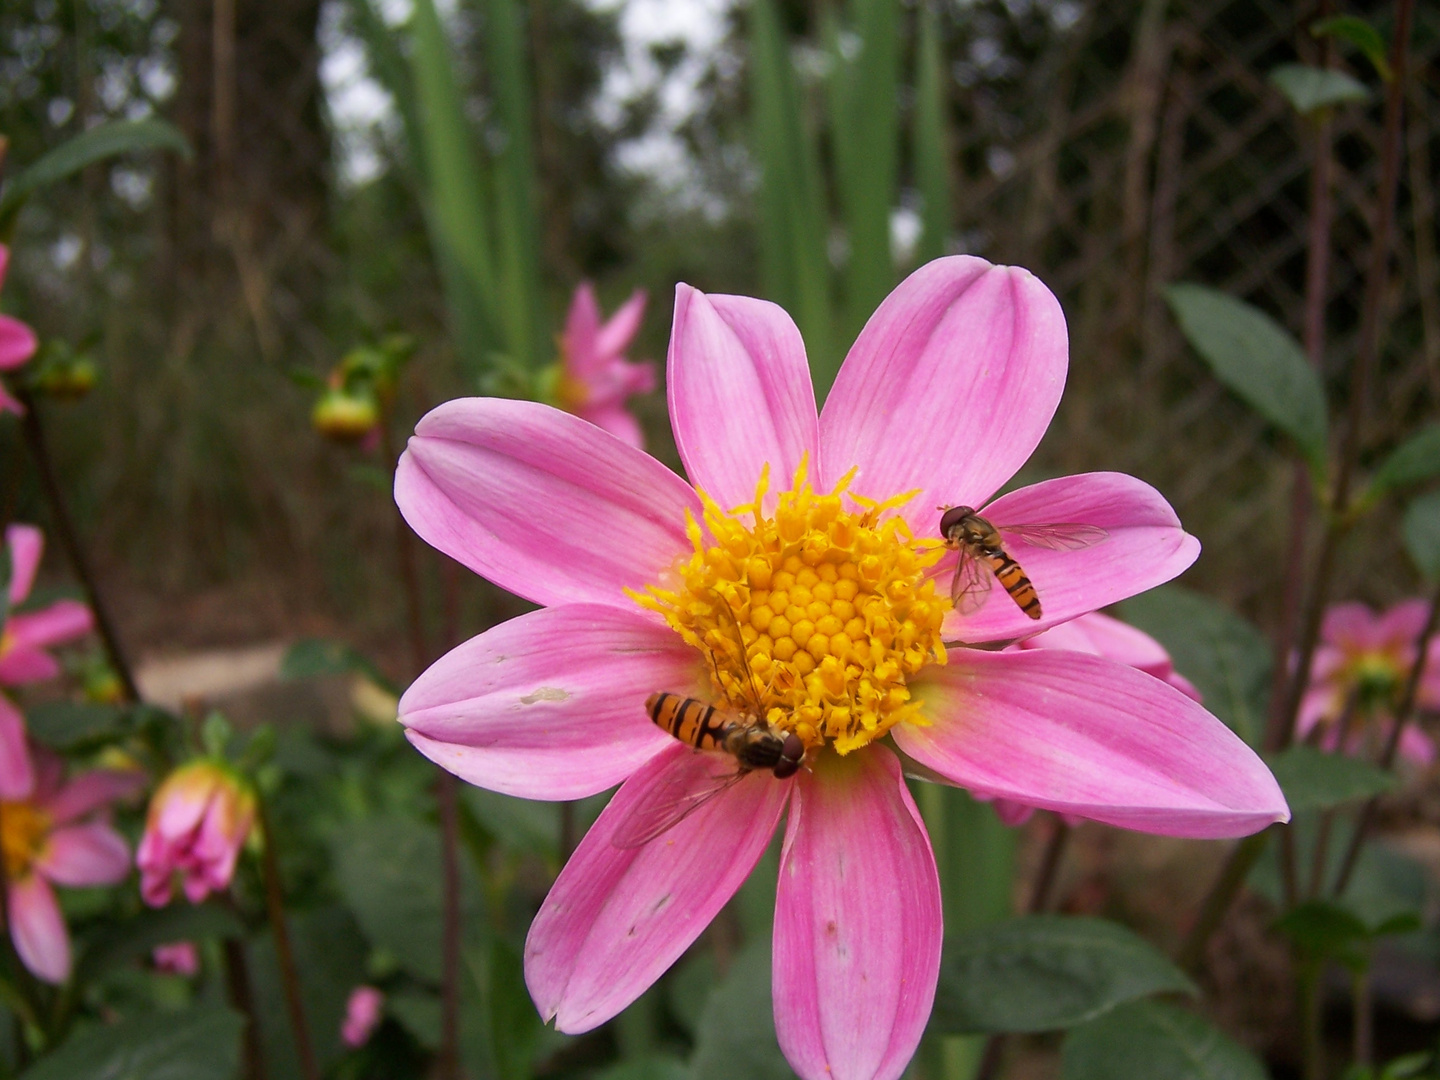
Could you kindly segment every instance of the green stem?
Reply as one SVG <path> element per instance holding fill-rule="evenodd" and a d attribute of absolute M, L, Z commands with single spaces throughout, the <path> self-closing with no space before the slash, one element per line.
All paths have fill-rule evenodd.
<path fill-rule="evenodd" d="M 1223 921 L 1251 869 L 1262 853 L 1272 832 L 1283 830 L 1285 826 L 1274 825 L 1241 841 L 1235 846 L 1201 906 L 1194 923 L 1182 942 L 1177 954 L 1177 964 L 1193 973 L 1202 966 L 1205 947 L 1210 937 Z"/>
<path fill-rule="evenodd" d="M 303 1080 L 319 1080 L 319 1074 L 306 1021 L 298 970 L 295 963 L 284 912 L 283 889 L 275 848 L 277 837 L 270 820 L 264 799 L 257 796 L 257 810 L 262 836 L 262 867 L 267 914 L 272 930 L 284 994 Z"/>

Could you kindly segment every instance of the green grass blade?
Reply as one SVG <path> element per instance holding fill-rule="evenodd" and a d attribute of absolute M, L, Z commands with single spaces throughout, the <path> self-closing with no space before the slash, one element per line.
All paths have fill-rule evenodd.
<path fill-rule="evenodd" d="M 513 0 L 483 0 L 482 7 L 485 17 L 485 42 L 490 88 L 506 139 L 494 162 L 495 203 L 502 314 L 510 354 L 517 363 L 535 368 L 552 360 L 544 335 L 538 253 L 540 232 L 534 194 L 537 186 L 530 104 L 531 86 L 526 64 L 527 49 L 520 6 Z"/>
<path fill-rule="evenodd" d="M 895 276 L 890 246 L 890 216 L 897 194 L 899 141 L 897 100 L 899 73 L 899 5 L 892 0 L 850 0 L 850 36 L 843 42 L 858 42 L 858 51 L 848 58 L 840 35 L 831 28 L 830 41 L 832 60 L 831 137 L 835 152 L 838 185 L 849 246 L 842 327 L 847 338 L 853 337 L 893 286 Z"/>
<path fill-rule="evenodd" d="M 424 170 L 424 148 L 415 90 L 408 63 L 397 45 L 396 36 L 374 8 L 371 0 L 349 0 L 354 28 L 364 43 L 371 73 L 391 95 L 400 114 L 409 150 L 409 165 L 423 182 Z"/>
<path fill-rule="evenodd" d="M 471 375 L 479 377 L 487 366 L 487 352 L 497 346 L 508 349 L 510 343 L 499 334 L 497 278 L 492 259 L 491 230 L 487 217 L 483 168 L 466 115 L 443 26 L 432 0 L 416 0 L 412 20 L 412 69 L 427 181 L 426 218 L 442 272 L 457 350 Z"/>
<path fill-rule="evenodd" d="M 839 365 L 834 351 L 824 202 L 815 137 L 805 120 L 801 99 L 773 0 L 756 0 L 751 9 L 751 76 L 756 148 L 762 175 L 760 244 L 766 293 L 792 313 L 805 340 L 817 394 L 822 400 Z"/>
<path fill-rule="evenodd" d="M 913 147 L 916 182 L 923 201 L 922 230 L 918 251 L 919 261 L 924 262 L 943 256 L 951 226 L 950 147 L 947 123 L 947 85 L 937 16 L 931 4 L 922 4 L 920 10 L 917 50 L 915 121 L 913 131 Z"/>

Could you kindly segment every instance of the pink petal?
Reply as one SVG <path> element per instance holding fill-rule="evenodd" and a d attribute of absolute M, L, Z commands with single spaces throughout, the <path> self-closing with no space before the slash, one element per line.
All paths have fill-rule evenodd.
<path fill-rule="evenodd" d="M 424 540 L 503 588 L 541 605 L 594 601 L 630 609 L 623 588 L 641 588 L 658 580 L 690 546 L 685 536 L 685 510 L 701 517 L 699 501 L 686 483 L 655 460 L 580 419 L 547 406 L 524 401 L 474 398 L 453 400 L 434 409 L 421 420 L 397 468 L 394 497 L 408 522 Z"/>
<path fill-rule="evenodd" d="M 1036 448 L 1058 406 L 1067 368 L 1068 347 L 1063 313 L 1051 292 L 1027 271 L 966 256 L 937 259 L 915 271 L 891 293 L 867 323 L 849 353 L 826 402 L 821 421 L 821 442 L 827 482 L 858 464 L 855 493 L 883 498 L 915 488 L 921 493 L 903 511 L 917 535 L 935 532 L 938 505 L 980 505 L 1011 476 Z"/>
<path fill-rule="evenodd" d="M 593 287 L 590 282 L 584 281 L 576 288 L 568 314 L 563 336 L 563 345 L 566 353 L 567 367 L 571 374 L 582 378 L 592 370 L 600 358 L 596 346 L 596 339 L 600 325 L 600 313 Z"/>
<path fill-rule="evenodd" d="M 793 784 L 763 772 L 753 772 L 646 844 L 637 848 L 618 848 L 611 841 L 634 807 L 645 806 L 693 780 L 703 780 L 728 766 L 718 755 L 703 755 L 677 743 L 640 768 L 617 792 L 562 871 L 531 926 L 525 948 L 526 982 L 540 1013 L 566 1034 L 589 1031 L 621 1012 L 684 953 L 743 882 L 767 846 Z"/>
<path fill-rule="evenodd" d="M 650 721 L 644 699 L 656 691 L 692 693 L 703 688 L 705 661 L 671 629 L 632 611 L 600 605 L 566 605 L 521 615 L 463 643 L 430 666 L 402 696 L 399 717 L 420 752 L 469 783 L 519 797 L 550 800 L 582 798 L 614 786 L 675 740 Z"/>
<path fill-rule="evenodd" d="M 1398 749 L 1400 757 L 1412 764 L 1427 768 L 1434 763 L 1437 755 L 1435 744 L 1431 737 L 1415 726 L 1412 721 L 1401 733 Z"/>
<path fill-rule="evenodd" d="M 82 817 L 115 801 L 129 799 L 144 789 L 148 778 L 139 770 L 104 770 L 86 771 L 66 783 L 45 802 L 45 809 L 55 824 L 64 824 Z"/>
<path fill-rule="evenodd" d="M 38 347 L 38 339 L 33 329 L 23 322 L 8 316 L 0 315 L 0 370 L 11 370 L 22 365 L 34 355 Z"/>
<path fill-rule="evenodd" d="M 812 479 L 820 475 L 816 457 L 819 440 L 814 396 L 804 345 L 796 325 L 780 307 L 768 302 L 740 296 L 708 296 L 684 284 L 678 285 L 667 369 L 668 400 L 676 443 L 690 481 L 727 510 L 753 500 L 763 466 L 769 463 L 771 491 L 787 489 L 803 456 L 810 454 Z"/>
<path fill-rule="evenodd" d="M 644 290 L 636 289 L 627 300 L 600 329 L 595 338 L 595 352 L 602 357 L 610 357 L 622 354 L 628 347 L 640 328 L 647 302 L 647 295 Z"/>
<path fill-rule="evenodd" d="M 1326 610 L 1321 627 L 1321 638 L 1329 644 L 1351 650 L 1374 647 L 1380 644 L 1383 639 L 1377 632 L 1377 618 L 1366 604 L 1356 602 L 1333 605 Z"/>
<path fill-rule="evenodd" d="M 38 527 L 22 524 L 13 524 L 7 527 L 5 537 L 11 560 L 11 574 L 9 588 L 9 602 L 13 606 L 22 602 L 29 596 L 44 549 L 44 534 Z"/>
<path fill-rule="evenodd" d="M 125 878 L 129 872 L 130 856 L 126 841 L 110 826 L 99 822 L 58 828 L 50 834 L 36 864 L 36 869 L 55 884 L 73 887 L 87 887 L 113 884 Z"/>
<path fill-rule="evenodd" d="M 933 725 L 902 725 L 893 730 L 900 749 L 959 784 L 980 793 L 1146 832 L 1197 838 L 1240 837 L 1290 816 L 1282 793 L 1266 766 L 1235 734 L 1188 697 L 1159 680 L 1115 662 L 1078 653 L 1047 650 L 990 653 L 953 648 L 946 666 L 929 668 L 914 689 Z"/>
<path fill-rule="evenodd" d="M 644 445 L 643 431 L 637 419 L 621 404 L 611 404 L 602 406 L 588 406 L 577 409 L 575 415 L 600 428 L 628 445 L 638 449 L 643 449 Z"/>
<path fill-rule="evenodd" d="M 789 818 L 781 862 L 774 929 L 773 988 L 776 1030 L 787 1061 L 806 1080 L 891 1080 L 901 1075 L 916 1049 L 930 1014 L 938 975 L 942 937 L 941 899 L 936 867 L 929 840 L 892 751 L 876 745 L 846 759 L 822 758 L 814 775 L 801 773 Z"/>
<path fill-rule="evenodd" d="M 67 643 L 85 635 L 94 628 L 93 616 L 87 604 L 74 600 L 60 600 L 42 610 L 14 616 L 6 626 L 15 645 L 42 648 Z"/>
<path fill-rule="evenodd" d="M 1401 647 L 1413 645 L 1421 635 L 1428 618 L 1430 604 L 1420 599 L 1412 599 L 1395 604 L 1381 615 L 1375 628 L 1376 635 L 1380 642 L 1391 647 Z"/>
<path fill-rule="evenodd" d="M 0 800 L 17 801 L 29 797 L 35 788 L 35 774 L 26 740 L 26 729 L 23 715 L 4 695 L 0 693 Z"/>
<path fill-rule="evenodd" d="M 1155 489 L 1133 477 L 1118 473 L 1091 473 L 1054 479 L 1011 492 L 985 507 L 982 514 L 1003 532 L 1005 525 L 1073 523 L 1100 526 L 1109 535 L 1086 549 L 1059 551 L 1032 546 L 1016 540 L 1007 542 L 1006 551 L 1020 564 L 1034 586 L 1043 608 L 1042 619 L 1032 620 L 995 584 L 981 609 L 969 615 L 951 611 L 944 624 L 945 639 L 972 643 L 1016 638 L 1073 619 L 1173 579 L 1191 565 L 1199 554 L 1199 541 L 1183 531 L 1173 509 Z M 934 571 L 947 588 L 957 556 L 949 553 Z M 937 535 L 939 515 L 933 513 L 927 532 Z"/>
<path fill-rule="evenodd" d="M 56 659 L 42 650 L 17 646 L 5 650 L 0 656 L 0 686 L 18 686 L 57 678 L 64 671 Z"/>
<path fill-rule="evenodd" d="M 30 874 L 9 884 L 8 907 L 12 939 L 23 964 L 40 979 L 55 984 L 64 983 L 70 975 L 71 959 L 68 933 L 52 887 L 38 874 Z"/>
<path fill-rule="evenodd" d="M 18 417 L 24 416 L 26 411 L 23 405 L 9 393 L 2 380 L 0 380 L 0 414 L 10 413 Z"/>

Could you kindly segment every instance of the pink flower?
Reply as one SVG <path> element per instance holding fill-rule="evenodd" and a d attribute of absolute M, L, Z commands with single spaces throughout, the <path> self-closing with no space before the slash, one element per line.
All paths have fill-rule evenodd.
<path fill-rule="evenodd" d="M 196 945 L 189 941 L 180 941 L 158 946 L 152 951 L 152 959 L 156 969 L 161 972 L 189 977 L 196 975 L 199 970 L 199 957 Z"/>
<path fill-rule="evenodd" d="M 787 1060 L 805 1080 L 899 1077 L 917 1045 L 932 1007 L 942 935 L 939 883 L 928 837 L 905 783 L 897 749 L 934 774 L 978 793 L 1148 831 L 1188 837 L 1241 836 L 1289 815 L 1279 787 L 1256 755 L 1197 703 L 1160 680 L 1100 656 L 1054 650 L 999 652 L 942 643 L 1004 643 L 1077 617 L 1172 578 L 1199 552 L 1159 493 L 1127 475 L 1099 473 L 1047 481 L 988 501 L 1038 445 L 1058 402 L 1068 362 L 1065 326 L 1057 300 L 1029 273 L 960 256 L 936 261 L 911 274 L 868 320 L 817 419 L 804 347 L 792 320 L 772 303 L 679 287 L 667 369 L 671 422 L 692 486 L 625 442 L 541 404 L 493 399 L 453 400 L 423 417 L 398 466 L 395 498 L 411 526 L 432 545 L 542 608 L 491 629 L 442 657 L 407 690 L 399 709 L 409 739 L 424 754 L 469 782 L 519 797 L 568 801 L 622 785 L 562 871 L 528 933 L 526 981 L 541 1013 L 567 1033 L 589 1031 L 618 1014 L 680 957 L 745 879 L 786 814 L 774 927 L 773 989 L 776 1030 Z M 999 588 L 971 615 L 950 611 L 947 585 L 956 560 L 939 539 L 940 505 L 978 506 L 993 524 L 1080 522 L 1105 530 L 1106 541 L 1082 551 L 1023 547 L 1019 557 L 1043 602 L 1045 618 L 1033 622 Z M 756 768 L 675 822 L 674 814 L 736 770 L 720 753 L 696 753 L 650 721 L 645 699 L 658 690 L 691 695 L 803 741 L 807 767 L 785 780 Z"/>
<path fill-rule="evenodd" d="M 72 969 L 69 936 L 52 886 L 87 887 L 115 884 L 127 875 L 130 863 L 129 849 L 120 834 L 105 820 L 102 812 L 108 803 L 138 791 L 145 781 L 141 773 L 104 770 L 89 771 L 65 781 L 62 759 L 52 753 L 36 747 L 33 762 L 25 766 L 34 778 L 33 788 L 22 797 L 0 801 L 0 839 L 5 865 L 10 933 L 20 959 L 37 977 L 55 984 L 66 982 Z M 21 743 L 21 752 L 29 756 L 31 751 Z"/>
<path fill-rule="evenodd" d="M 58 661 L 46 649 L 88 634 L 94 624 L 88 606 L 73 600 L 60 600 L 39 611 L 14 614 L 13 610 L 29 596 L 43 552 L 44 534 L 33 525 L 8 525 L 5 535 L 10 567 L 8 606 L 10 613 L 0 626 L 0 686 L 14 686 L 54 678 L 62 672 Z M 0 694 L 0 799 L 22 798 L 32 790 L 34 779 L 31 769 L 31 757 L 25 745 L 25 728 L 22 713 L 6 698 Z"/>
<path fill-rule="evenodd" d="M 26 324 L 10 316 L 0 315 L 0 372 L 13 370 L 21 366 L 33 356 L 38 347 L 38 340 L 33 330 Z M 20 416 L 25 409 L 6 390 L 4 383 L 0 380 L 0 412 L 8 411 Z M 9 247 L 0 243 L 0 286 L 3 286 L 9 262 Z"/>
<path fill-rule="evenodd" d="M 83 637 L 93 629 L 93 617 L 87 605 L 73 600 L 60 600 L 39 611 L 16 614 L 12 611 L 29 596 L 43 552 L 44 536 L 40 529 L 32 525 L 14 524 L 6 529 L 6 540 L 11 566 L 9 603 L 12 613 L 0 629 L 0 685 L 15 686 L 54 678 L 61 674 L 60 664 L 46 649 Z"/>
<path fill-rule="evenodd" d="M 1347 702 L 1354 696 L 1358 720 L 1344 750 L 1355 755 L 1370 751 L 1389 734 L 1395 710 L 1416 658 L 1416 647 L 1429 613 L 1426 601 L 1414 599 L 1400 602 L 1378 615 L 1361 602 L 1332 605 L 1326 612 L 1306 694 L 1302 699 L 1297 726 L 1302 738 L 1322 728 L 1319 738 L 1326 749 L 1337 749 L 1340 736 L 1339 723 Z M 1417 691 L 1416 704 L 1421 709 L 1440 710 L 1440 638 L 1430 642 Z M 1401 733 L 1400 755 L 1418 766 L 1429 766 L 1436 758 L 1435 744 L 1413 723 Z"/>
<path fill-rule="evenodd" d="M 248 786 L 226 766 L 202 758 L 177 768 L 159 787 L 152 798 L 136 861 L 141 873 L 141 894 L 146 903 L 159 908 L 171 900 L 174 875 L 179 874 L 186 897 L 192 903 L 200 903 L 212 892 L 229 887 L 241 848 L 249 836 L 256 814 L 255 796 Z"/>
<path fill-rule="evenodd" d="M 1059 649 L 1105 657 L 1145 672 L 1168 683 L 1197 702 L 1203 701 L 1199 691 L 1186 679 L 1175 671 L 1169 655 L 1161 644 L 1147 634 L 1115 618 L 1094 611 L 1019 642 L 1010 648 L 1018 650 Z M 993 806 L 1003 823 L 1014 826 L 1025 823 L 1034 813 L 1035 807 L 1003 799 L 994 799 Z M 1079 819 L 1073 815 L 1065 815 L 1072 825 Z"/>
<path fill-rule="evenodd" d="M 639 290 L 603 325 L 593 286 L 587 281 L 577 286 L 560 343 L 562 352 L 556 403 L 563 409 L 598 426 L 637 448 L 643 446 L 643 436 L 637 420 L 625 409 L 625 402 L 633 395 L 651 392 L 656 387 L 653 364 L 628 362 L 623 355 L 639 329 L 646 304 L 646 294 Z"/>
<path fill-rule="evenodd" d="M 342 1040 L 350 1047 L 357 1048 L 365 1044 L 380 1021 L 385 995 L 377 988 L 363 984 L 353 989 L 347 1001 L 346 1012 L 341 1025 Z"/>

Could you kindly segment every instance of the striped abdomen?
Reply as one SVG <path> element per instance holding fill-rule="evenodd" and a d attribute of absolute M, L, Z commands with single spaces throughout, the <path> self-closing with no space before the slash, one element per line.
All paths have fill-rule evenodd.
<path fill-rule="evenodd" d="M 650 695 L 646 702 L 646 708 L 653 722 L 663 730 L 685 744 L 700 750 L 727 750 L 726 737 L 736 724 L 735 716 L 703 701 L 668 692 L 659 692 Z"/>
<path fill-rule="evenodd" d="M 1019 564 L 1002 549 L 994 546 L 984 550 L 981 556 L 991 571 L 1010 597 L 1029 618 L 1037 620 L 1041 618 L 1042 612 L 1040 600 L 1034 587 Z"/>

